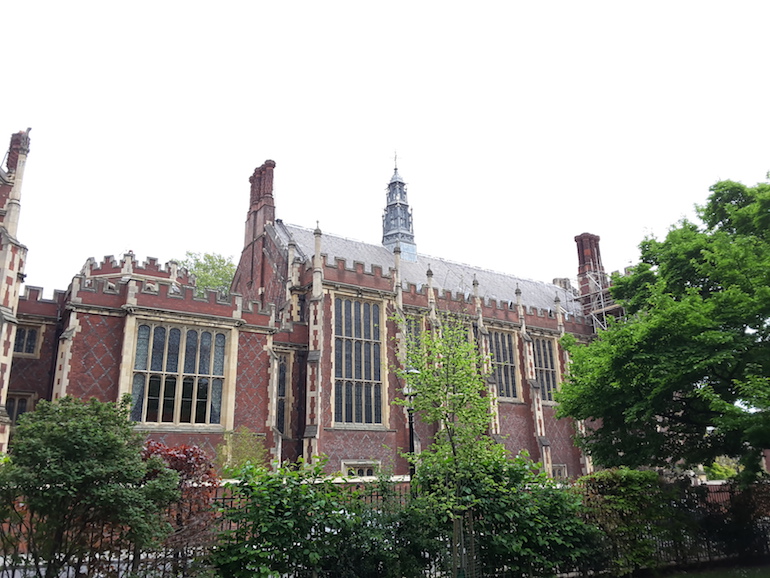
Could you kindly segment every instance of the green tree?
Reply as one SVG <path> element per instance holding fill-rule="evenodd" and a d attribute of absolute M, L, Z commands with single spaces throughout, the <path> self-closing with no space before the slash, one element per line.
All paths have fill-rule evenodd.
<path fill-rule="evenodd" d="M 231 284 L 235 274 L 236 266 L 231 257 L 226 257 L 216 253 L 200 253 L 187 251 L 184 259 L 179 260 L 180 265 L 194 275 L 196 280 L 196 296 L 205 296 L 208 290 L 215 290 L 224 295 L 229 294 Z"/>
<path fill-rule="evenodd" d="M 704 466 L 704 470 L 708 480 L 728 480 L 737 477 L 737 470 L 730 465 L 719 460 L 716 460 L 713 464 Z"/>
<path fill-rule="evenodd" d="M 0 504 L 5 522 L 2 528 L 3 553 L 11 558 L 18 557 L 20 546 L 26 548 L 39 576 L 60 576 L 63 570 L 93 560 L 105 532 L 123 536 L 130 547 L 143 548 L 162 538 L 170 527 L 162 521 L 162 509 L 177 497 L 177 475 L 158 458 L 142 459 L 142 438 L 135 433 L 128 418 L 129 400 L 119 404 L 100 402 L 94 399 L 83 401 L 68 397 L 55 402 L 40 402 L 35 411 L 21 416 L 12 440 L 10 458 L 0 464 Z"/>
<path fill-rule="evenodd" d="M 470 328 L 461 318 L 446 314 L 427 331 L 412 332 L 407 339 L 405 355 L 405 368 L 398 372 L 407 385 L 404 392 L 409 394 L 400 404 L 410 404 L 423 422 L 438 425 L 438 431 L 428 451 L 414 458 L 418 464 L 428 466 L 428 462 L 436 459 L 443 463 L 447 458 L 459 467 L 476 460 L 481 454 L 502 452 L 502 447 L 487 435 L 491 418 L 491 409 L 486 380 L 487 364 L 474 340 L 470 337 Z M 418 327 L 419 320 L 410 320 L 409 326 Z M 446 505 L 452 507 L 451 501 Z"/>
<path fill-rule="evenodd" d="M 417 468 L 412 482 L 416 494 L 410 504 L 410 516 L 422 521 L 424 534 L 434 538 L 433 548 L 438 549 L 449 539 L 452 544 L 451 564 L 454 575 L 492 574 L 503 569 L 523 575 L 547 575 L 559 565 L 576 564 L 590 553 L 592 530 L 577 517 L 579 497 L 559 488 L 525 454 L 512 458 L 502 445 L 489 435 L 492 401 L 486 382 L 487 362 L 471 335 L 470 326 L 462 318 L 446 315 L 427 331 L 409 333 L 405 355 L 405 368 L 398 373 L 406 383 L 404 404 L 409 404 L 421 421 L 438 426 L 432 443 L 417 456 L 409 456 Z M 410 320 L 411 328 L 420 325 Z"/>
<path fill-rule="evenodd" d="M 589 421 L 580 442 L 600 465 L 659 466 L 710 464 L 720 455 L 740 458 L 746 480 L 759 475 L 761 450 L 770 446 L 770 186 L 764 183 L 752 188 L 727 180 L 713 186 L 706 205 L 698 208 L 699 224 L 684 220 L 671 229 L 664 240 L 646 239 L 641 243 L 641 262 L 628 276 L 615 278 L 612 294 L 626 309 L 626 317 L 611 326 L 587 346 L 579 346 L 569 337 L 564 340 L 572 355 L 570 374 L 559 396 L 559 415 Z"/>
<path fill-rule="evenodd" d="M 410 404 L 409 411 L 413 411 L 423 422 L 437 426 L 435 436 L 428 448 L 415 456 L 407 456 L 416 465 L 412 484 L 418 498 L 412 506 L 423 511 L 427 519 L 433 518 L 437 522 L 436 531 L 441 531 L 440 522 L 446 521 L 452 529 L 453 569 L 468 573 L 474 561 L 468 559 L 467 531 L 470 512 L 476 504 L 477 497 L 471 489 L 479 483 L 477 476 L 483 472 L 483 464 L 505 458 L 505 449 L 487 435 L 491 416 L 484 371 L 485 362 L 475 342 L 470 338 L 468 325 L 459 317 L 445 314 L 425 331 L 411 331 L 407 335 L 404 367 L 398 372 L 405 383 L 405 399 L 395 403 Z M 414 328 L 420 327 L 421 319 L 410 319 L 404 324 Z"/>
<path fill-rule="evenodd" d="M 265 437 L 243 426 L 235 430 L 224 432 L 224 443 L 217 446 L 215 464 L 219 472 L 226 478 L 233 478 L 240 474 L 246 464 L 268 467 L 270 460 L 270 456 L 265 444 Z"/>

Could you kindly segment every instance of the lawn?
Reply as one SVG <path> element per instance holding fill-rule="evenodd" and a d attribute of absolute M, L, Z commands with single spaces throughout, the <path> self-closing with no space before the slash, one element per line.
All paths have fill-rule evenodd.
<path fill-rule="evenodd" d="M 683 578 L 685 577 L 692 578 L 764 578 L 770 576 L 770 567 L 764 566 L 762 567 L 751 567 L 730 569 L 698 570 L 688 571 L 667 575 L 670 578 Z"/>

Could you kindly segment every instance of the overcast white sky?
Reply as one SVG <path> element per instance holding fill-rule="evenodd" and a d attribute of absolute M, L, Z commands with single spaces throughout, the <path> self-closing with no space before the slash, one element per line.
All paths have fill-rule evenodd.
<path fill-rule="evenodd" d="M 19 2 L 0 0 L 3 76 L 0 85 L 0 148 L 5 151 L 11 133 L 30 126 L 32 142 L 23 191 L 19 239 L 29 247 L 27 282 L 50 291 L 65 288 L 87 259 L 132 250 L 142 259 L 150 255 L 165 262 L 190 250 L 240 255 L 252 170 L 266 159 L 276 160 L 275 197 L 279 219 L 376 244 L 381 241 L 381 218 L 395 150 L 413 210 L 418 251 L 534 279 L 576 276 L 575 235 L 585 231 L 600 235 L 605 268 L 620 269 L 637 260 L 637 245 L 647 235 L 664 236 L 668 227 L 707 199 L 708 187 L 721 178 L 757 184 L 770 168 L 770 46 L 767 41 L 770 2 L 397 2 Z"/>

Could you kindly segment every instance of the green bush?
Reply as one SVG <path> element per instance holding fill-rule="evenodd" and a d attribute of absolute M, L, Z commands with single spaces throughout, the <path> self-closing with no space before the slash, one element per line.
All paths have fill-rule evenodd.
<path fill-rule="evenodd" d="M 690 549 L 698 547 L 699 523 L 698 496 L 689 490 L 689 483 L 685 480 L 680 484 L 664 482 L 656 472 L 635 470 L 622 467 L 597 472 L 579 479 L 577 486 L 583 494 L 585 519 L 600 528 L 604 535 L 605 549 L 611 555 L 606 565 L 616 575 L 626 575 L 640 568 L 656 568 L 663 562 L 687 562 L 691 555 Z"/>
<path fill-rule="evenodd" d="M 223 533 L 212 555 L 212 562 L 223 576 L 235 578 L 260 577 L 309 573 L 320 576 L 331 574 L 342 578 L 361 576 L 401 577 L 413 573 L 413 566 L 419 563 L 416 557 L 408 553 L 413 538 L 418 535 L 413 518 L 403 510 L 399 499 L 387 484 L 364 490 L 357 490 L 344 483 L 335 483 L 324 471 L 322 463 L 312 465 L 301 463 L 297 465 L 286 465 L 273 472 L 264 467 L 249 465 L 242 469 L 239 482 L 232 486 L 236 502 L 223 513 L 234 528 Z"/>
<path fill-rule="evenodd" d="M 133 429 L 128 417 L 128 403 L 103 403 L 93 399 L 85 401 L 67 397 L 55 402 L 40 401 L 35 412 L 26 413 L 20 418 L 12 440 L 10 458 L 0 462 L 0 512 L 5 523 L 0 527 L 0 540 L 6 560 L 21 560 L 22 546 L 26 549 L 27 560 L 47 576 L 58 576 L 67 569 L 97 560 L 104 536 L 117 536 L 127 548 L 139 550 L 157 545 L 172 528 L 163 519 L 164 508 L 178 497 L 177 475 L 158 458 L 142 459 L 142 439 Z"/>
<path fill-rule="evenodd" d="M 600 532 L 581 515 L 581 497 L 577 492 L 559 486 L 524 454 L 511 459 L 501 451 L 465 470 L 450 473 L 461 489 L 457 502 L 463 506 L 451 512 L 442 507 L 442 488 L 448 472 L 436 466 L 428 473 L 424 469 L 417 474 L 417 494 L 409 508 L 435 514 L 430 520 L 435 524 L 430 533 L 462 544 L 463 551 L 472 553 L 466 560 L 459 551 L 453 563 L 467 572 L 490 576 L 504 570 L 512 575 L 541 576 L 555 575 L 558 570 L 587 569 L 600 560 Z"/>

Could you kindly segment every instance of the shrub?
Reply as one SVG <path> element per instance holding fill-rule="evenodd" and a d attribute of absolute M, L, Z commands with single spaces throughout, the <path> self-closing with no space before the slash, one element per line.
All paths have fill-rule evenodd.
<path fill-rule="evenodd" d="M 23 546 L 39 574 L 44 567 L 47 576 L 58 576 L 67 568 L 94 560 L 101 547 L 105 536 L 116 536 L 139 549 L 158 543 L 171 530 L 162 517 L 164 508 L 178 496 L 177 475 L 156 457 L 143 462 L 141 453 L 142 439 L 134 432 L 128 417 L 128 401 L 119 404 L 99 402 L 95 399 L 83 401 L 67 397 L 55 402 L 40 401 L 35 412 L 26 413 L 20 418 L 12 441 L 10 459 L 0 463 L 0 509 L 9 523 L 2 527 L 4 556 L 17 557 Z"/>

